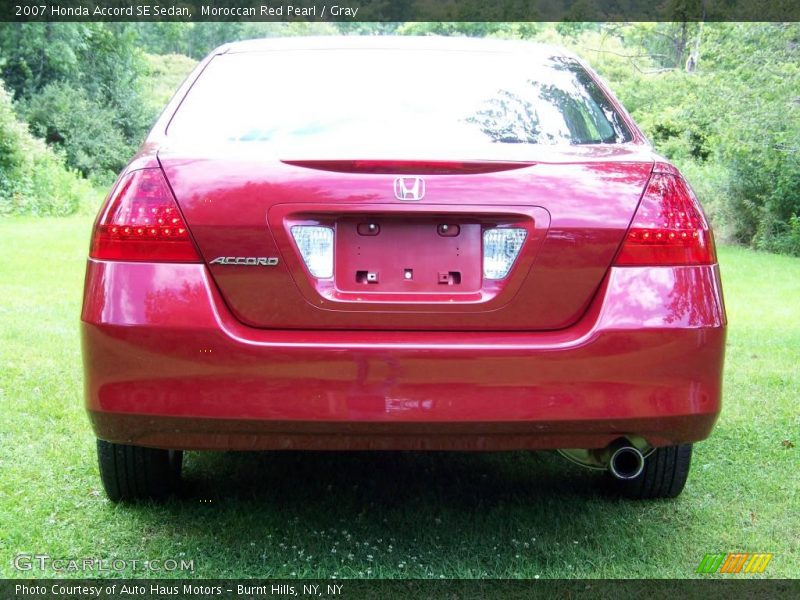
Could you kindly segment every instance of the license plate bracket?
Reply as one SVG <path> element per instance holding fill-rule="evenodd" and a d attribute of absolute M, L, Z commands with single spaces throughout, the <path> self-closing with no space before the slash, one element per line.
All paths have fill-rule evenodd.
<path fill-rule="evenodd" d="M 381 216 L 355 218 L 343 218 L 336 222 L 335 270 L 335 287 L 341 291 L 350 292 L 406 294 L 443 294 L 474 293 L 482 287 L 482 224 L 451 218 L 401 218 Z"/>

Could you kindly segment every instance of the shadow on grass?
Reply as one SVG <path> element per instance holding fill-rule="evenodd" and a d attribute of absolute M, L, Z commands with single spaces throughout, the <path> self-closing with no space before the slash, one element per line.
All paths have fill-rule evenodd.
<path fill-rule="evenodd" d="M 579 468 L 553 453 L 498 453 L 330 452 L 279 452 L 275 453 L 190 453 L 186 456 L 183 488 L 179 496 L 162 505 L 140 504 L 129 507 L 138 514 L 137 522 L 162 534 L 188 541 L 216 576 L 308 576 L 338 573 L 342 576 L 417 577 L 493 577 L 574 576 L 576 566 L 594 564 L 599 553 L 607 553 L 632 575 L 654 543 L 681 546 L 677 522 L 686 525 L 686 515 L 663 516 L 677 509 L 664 502 L 623 502 L 604 489 L 604 475 Z M 655 506 L 662 506 L 652 530 L 642 537 L 643 516 Z"/>
<path fill-rule="evenodd" d="M 446 452 L 256 452 L 252 453 L 189 453 L 182 497 L 186 500 L 209 497 L 259 501 L 279 506 L 292 505 L 299 498 L 313 510 L 316 504 L 327 504 L 333 495 L 337 506 L 374 504 L 389 508 L 433 501 L 446 503 L 449 507 L 466 509 L 487 508 L 509 502 L 524 504 L 540 496 L 595 496 L 603 479 L 592 473 L 575 467 L 553 453 L 510 452 L 489 454 Z"/>

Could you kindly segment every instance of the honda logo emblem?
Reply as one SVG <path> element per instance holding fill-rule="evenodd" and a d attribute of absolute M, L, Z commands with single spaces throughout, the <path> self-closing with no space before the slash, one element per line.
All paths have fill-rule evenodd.
<path fill-rule="evenodd" d="M 425 181 L 419 177 L 399 177 L 394 180 L 394 189 L 395 197 L 400 200 L 421 200 L 425 194 Z"/>

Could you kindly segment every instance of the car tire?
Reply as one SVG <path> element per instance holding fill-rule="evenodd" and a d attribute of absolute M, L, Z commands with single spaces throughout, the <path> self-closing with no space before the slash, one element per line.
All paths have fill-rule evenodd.
<path fill-rule="evenodd" d="M 632 479 L 626 480 L 613 479 L 613 485 L 623 496 L 633 499 L 675 498 L 681 493 L 687 480 L 690 468 L 692 452 L 692 444 L 681 444 L 681 445 L 657 448 L 645 458 L 644 467 L 640 475 Z"/>
<path fill-rule="evenodd" d="M 97 451 L 100 475 L 106 495 L 113 502 L 142 499 L 163 499 L 178 488 L 182 463 L 182 452 L 120 444 L 97 440 Z"/>

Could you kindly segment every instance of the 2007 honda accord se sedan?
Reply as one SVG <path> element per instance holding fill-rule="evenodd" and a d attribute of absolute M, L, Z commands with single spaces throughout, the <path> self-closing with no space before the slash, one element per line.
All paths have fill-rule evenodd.
<path fill-rule="evenodd" d="M 675 497 L 682 491 L 689 471 L 693 443 L 708 437 L 720 410 L 726 319 L 712 233 L 697 199 L 677 169 L 655 153 L 632 119 L 589 67 L 564 50 L 519 42 L 438 38 L 351 37 L 246 41 L 222 46 L 201 62 L 175 95 L 107 198 L 94 225 L 81 315 L 86 404 L 98 441 L 100 475 L 111 500 L 164 496 L 176 487 L 184 450 L 558 450 L 571 461 L 609 473 L 608 481 L 632 498 Z"/>

